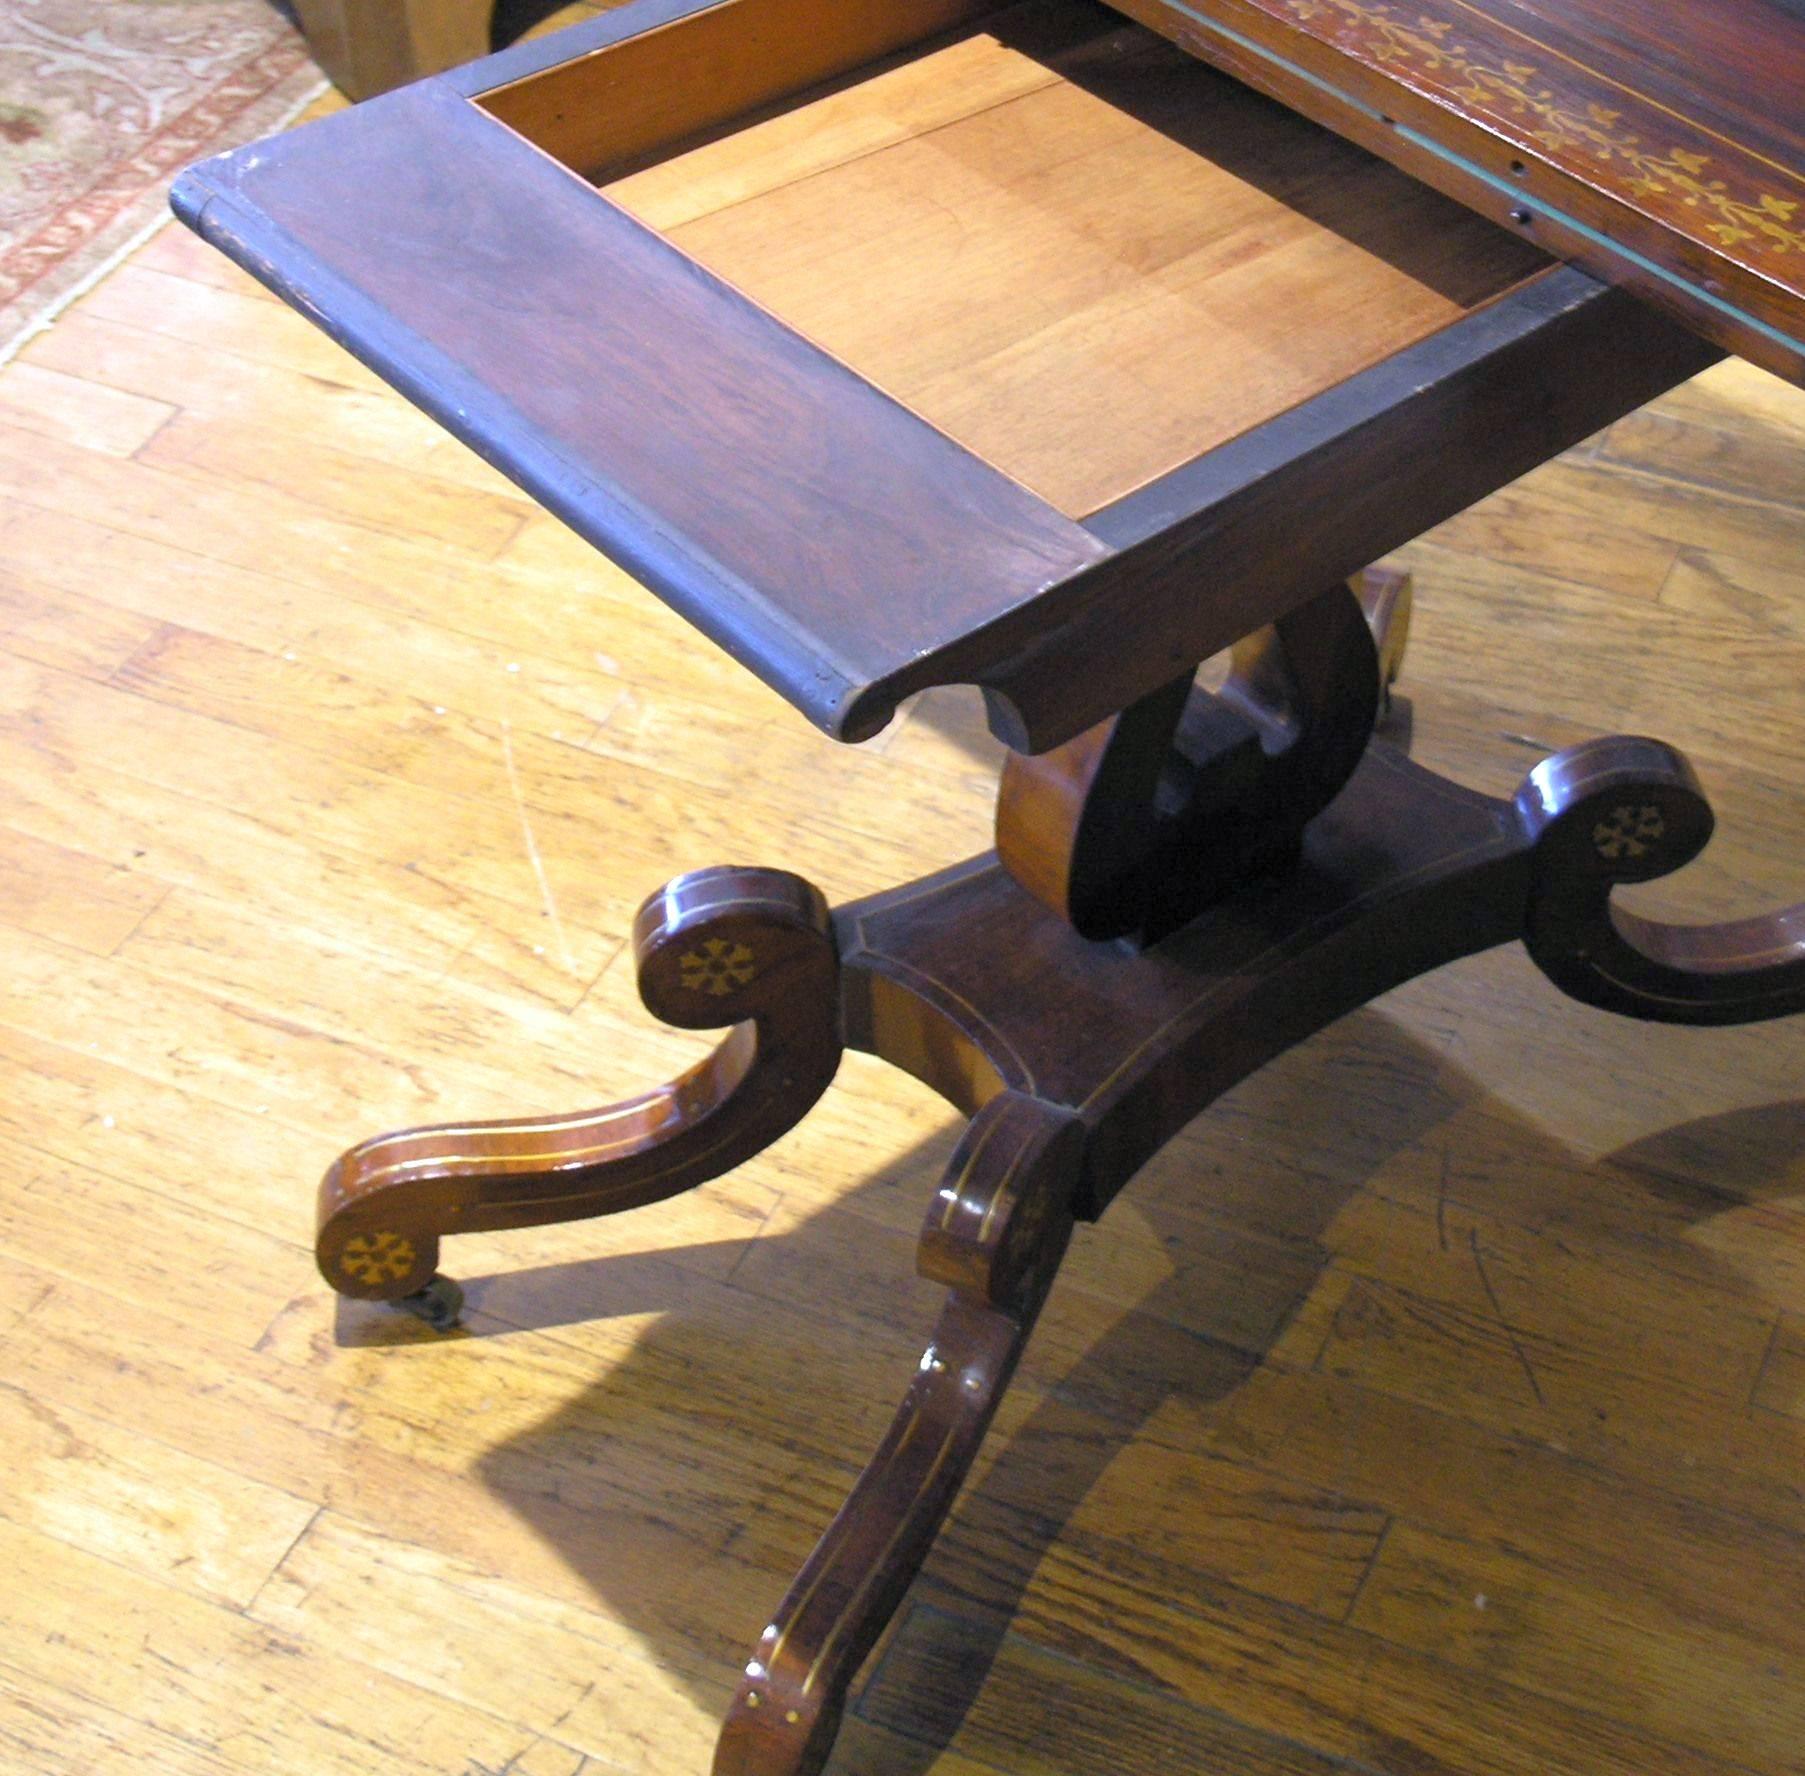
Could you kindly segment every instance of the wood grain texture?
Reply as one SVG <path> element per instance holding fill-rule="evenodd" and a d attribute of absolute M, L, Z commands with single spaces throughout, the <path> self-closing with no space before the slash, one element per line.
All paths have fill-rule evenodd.
<path fill-rule="evenodd" d="M 216 475 L 223 450 L 152 463 L 8 422 L 0 428 L 0 934 L 0 1340 L 20 1457 L 0 1482 L 8 1576 L 0 1763 L 44 1776 L 139 1767 L 166 1776 L 597 1776 L 699 1776 L 743 1654 L 874 1444 L 919 1358 L 935 1303 L 909 1266 L 957 1129 L 930 1094 L 854 1055 L 807 1123 L 744 1170 L 636 1218 L 471 1237 L 469 1336 L 448 1341 L 333 1302 L 309 1254 L 311 1180 L 352 1133 L 413 1118 L 565 1108 L 702 1056 L 639 1009 L 624 938 L 639 896 L 678 870 L 727 859 L 804 869 L 841 901 L 984 847 L 998 761 L 970 699 L 935 692 L 871 747 L 834 746 L 554 520 L 536 518 L 496 562 L 402 520 L 417 483 L 398 476 L 385 530 L 311 451 L 275 482 Z M 1797 1019 L 1743 1032 L 1654 1029 L 1568 1005 L 1508 949 L 1409 986 L 1248 1080 L 1135 1180 L 1096 1233 L 1082 1229 L 920 1591 L 850 1703 L 840 1763 L 861 1776 L 1159 1776 L 1218 1765 L 1259 1776 L 1451 1770 L 1497 1776 L 1768 1776 L 1800 1740 L 1799 1476 L 1805 1457 L 1805 1052 Z M 1797 779 L 1805 529 L 1772 464 L 1805 429 L 1805 401 L 1777 380 L 1728 362 L 1403 551 L 1419 587 L 1406 694 L 1422 758 L 1505 794 L 1540 747 L 1641 728 L 1692 754 L 1720 815 L 1713 846 L 1681 876 L 1636 892 L 1649 915 L 1724 917 L 1797 894 L 1805 825 Z M 184 279 L 171 232 L 26 348 L 23 361 L 215 419 L 307 435 L 387 476 L 399 461 L 496 490 L 493 474 L 225 261 Z M 140 623 L 158 642 L 116 683 L 121 646 Z"/>
<path fill-rule="evenodd" d="M 1213 207 L 1186 181 L 1144 180 L 1151 208 L 1076 280 L 1097 273 L 1133 309 L 1141 271 L 1175 253 L 1232 314 L 1154 303 L 1154 331 L 1073 410 L 1031 400 L 1035 381 L 1084 379 L 1094 331 L 1047 324 L 1030 384 L 969 378 L 1016 436 L 1064 461 L 1097 427 L 1123 372 L 1153 388 L 1175 383 L 1171 361 L 1196 366 L 1142 449 L 1132 406 L 1110 457 L 1109 486 L 1156 478 L 1082 527 L 882 392 L 494 122 L 447 78 L 189 173 L 175 195 L 188 220 L 309 314 L 831 732 L 857 740 L 879 731 L 905 696 L 936 682 L 982 683 L 998 734 L 1023 751 L 1056 745 L 1390 548 L 1706 361 L 1695 339 L 1557 267 L 1485 305 L 1529 264 L 1518 246 L 1463 223 L 1427 255 L 1407 224 L 1432 199 L 1305 125 L 1243 96 L 1131 26 L 1088 34 L 1101 13 L 1027 8 L 993 57 L 951 64 L 992 97 L 999 69 L 1038 43 L 1055 65 L 1078 36 L 1078 79 L 1034 87 L 1018 105 L 1077 98 L 1090 140 L 1153 146 L 1205 167 L 1202 196 L 1224 196 L 1240 222 L 1200 254 L 1193 217 Z M 1068 242 L 1136 167 L 1080 154 L 1078 187 L 1048 186 L 1048 208 L 1011 201 L 997 217 L 1000 261 L 1043 282 L 1061 272 Z M 879 316 L 903 350 L 923 336 L 921 300 L 951 288 L 934 262 L 901 262 L 880 305 L 859 279 L 825 286 L 844 315 Z M 1039 161 L 1061 166 L 1061 128 L 1014 130 L 1007 101 L 971 117 L 976 166 L 1035 184 Z M 1227 181 L 1178 123 L 1188 94 L 1222 98 Z M 1212 379 L 1233 385 L 1246 362 L 1256 371 L 1187 443 L 1178 441 Z M 1243 352 L 1233 312 L 1285 316 L 1260 353 Z M 914 126 L 849 167 L 917 163 Z M 1375 177 L 1402 217 L 1351 222 Z M 756 235 L 788 238 L 788 209 L 752 202 Z M 1279 550 L 1270 512 L 1296 506 L 1312 524 Z M 1303 337 L 1347 344 L 1298 348 L 1291 308 L 1323 320 Z M 1370 452 L 1390 444 L 1396 466 L 1377 497 Z M 186 307 L 237 315 L 227 293 L 207 291 Z M 1338 311 L 1370 261 L 1350 331 Z M 1194 551 L 1211 561 L 1202 598 L 1189 585 Z M 1169 513 L 1159 537 L 1143 524 L 1152 509 Z M 885 112 L 882 80 L 860 102 Z"/>
<path fill-rule="evenodd" d="M 353 99 L 362 99 L 488 54 L 494 0 L 297 0 L 298 21 L 314 58 L 341 91 Z"/>
<path fill-rule="evenodd" d="M 1642 8 L 1622 17 L 1592 0 L 1452 0 L 1407 12 L 1376 0 L 1122 0 L 1121 9 L 1478 209 L 1604 277 L 1670 307 L 1707 335 L 1798 382 L 1805 374 L 1805 152 L 1797 96 L 1805 79 L 1805 24 L 1784 0 Z"/>
<path fill-rule="evenodd" d="M 1113 15 L 1064 4 L 1012 8 L 960 42 L 607 186 L 608 194 L 847 364 L 1069 514 L 1081 516 L 1439 329 L 1545 265 L 1524 244 Z"/>
<path fill-rule="evenodd" d="M 943 641 L 954 597 L 960 623 L 990 622 L 1053 582 L 1108 560 L 1105 547 L 764 314 L 457 96 L 426 83 L 275 145 L 184 174 L 176 201 L 202 232 L 246 261 L 455 430 L 504 463 L 521 484 L 664 592 L 682 613 L 832 729 L 850 725 L 855 697 Z M 483 169 L 482 197 L 465 169 Z M 858 620 L 844 613 L 856 584 Z"/>
<path fill-rule="evenodd" d="M 997 0 L 848 0 L 825 10 L 814 0 L 654 0 L 654 5 L 626 7 L 561 36 L 555 62 L 532 50 L 463 73 L 457 87 L 478 96 L 484 109 L 581 172 L 593 173 L 668 145 L 994 10 Z"/>
<path fill-rule="evenodd" d="M 1363 755 L 1402 664 L 1410 603 L 1408 578 L 1388 570 L 1372 570 L 1235 644 L 1222 680 L 1207 694 L 1187 677 L 1040 759 L 1010 753 L 999 789 L 996 848 L 999 860 L 1019 884 L 1087 937 L 1156 936 L 1178 929 L 1235 883 L 1262 876 L 1294 856 L 1305 825 L 1339 793 Z"/>
<path fill-rule="evenodd" d="M 613 1214 L 682 1193 L 741 1164 L 792 1128 L 826 1090 L 840 1061 L 837 972 L 826 907 L 813 887 L 785 872 L 714 868 L 688 873 L 650 896 L 634 921 L 634 951 L 641 993 L 650 1011 L 678 1027 L 730 1029 L 717 1051 L 667 1085 L 603 1109 L 562 1116 L 421 1128 L 367 1140 L 334 1161 L 320 1187 L 317 1250 L 322 1273 L 341 1294 L 368 1299 L 399 1299 L 427 1291 L 437 1271 L 441 1236 Z"/>

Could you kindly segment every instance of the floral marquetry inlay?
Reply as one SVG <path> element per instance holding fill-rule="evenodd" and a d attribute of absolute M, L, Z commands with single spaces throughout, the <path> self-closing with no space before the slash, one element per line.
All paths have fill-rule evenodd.
<path fill-rule="evenodd" d="M 1534 63 L 1481 52 L 1462 40 L 1453 23 L 1366 0 L 1278 0 L 1278 8 L 1300 22 L 1328 26 L 1343 48 L 1377 62 L 1416 69 L 1432 76 L 1459 102 L 1526 121 L 1525 139 L 1555 154 L 1578 154 L 1623 168 L 1627 193 L 1638 199 L 1659 199 L 1708 216 L 1700 230 L 1726 249 L 1753 243 L 1776 255 L 1805 254 L 1805 227 L 1798 200 L 1770 191 L 1733 188 L 1709 155 L 1673 145 L 1653 145 L 1623 127 L 1623 113 L 1602 104 L 1563 102 Z"/>
<path fill-rule="evenodd" d="M 368 1286 L 400 1280 L 416 1264 L 417 1254 L 414 1244 L 403 1235 L 390 1231 L 380 1231 L 375 1233 L 354 1235 L 345 1244 L 339 1260 L 341 1270 L 356 1282 Z"/>
<path fill-rule="evenodd" d="M 1595 824 L 1592 837 L 1595 848 L 1607 860 L 1642 857 L 1666 835 L 1666 823 L 1659 808 L 1651 804 L 1627 805 L 1615 807 L 1606 819 Z"/>
<path fill-rule="evenodd" d="M 756 974 L 754 951 L 747 945 L 720 938 L 710 938 L 698 950 L 688 951 L 679 958 L 681 986 L 688 990 L 722 997 L 735 988 L 748 985 Z"/>

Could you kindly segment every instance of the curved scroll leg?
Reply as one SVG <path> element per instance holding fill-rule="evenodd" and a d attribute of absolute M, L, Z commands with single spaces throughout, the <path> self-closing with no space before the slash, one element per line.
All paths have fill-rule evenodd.
<path fill-rule="evenodd" d="M 1536 766 L 1516 795 L 1515 806 L 1534 847 L 1525 943 L 1534 961 L 1562 991 L 1584 1002 L 1644 1020 L 1700 1024 L 1745 1023 L 1805 1010 L 1805 903 L 1771 915 L 1710 926 L 1670 926 L 1611 906 L 1613 887 L 1668 875 L 1701 853 L 1713 830 L 1713 815 L 1689 763 L 1674 748 L 1650 739 L 1611 737 L 1570 748 Z"/>
<path fill-rule="evenodd" d="M 1032 1097 L 1004 1091 L 979 1111 L 954 1155 L 924 1228 L 918 1264 L 924 1275 L 950 1284 L 951 1294 L 891 1429 L 774 1616 L 748 1665 L 717 1747 L 713 1776 L 815 1776 L 830 1753 L 848 1686 L 914 1578 L 974 1457 L 1050 1287 L 1069 1237 L 1083 1139 L 1075 1116 Z"/>
<path fill-rule="evenodd" d="M 441 1235 L 544 1223 L 614 1212 L 665 1198 L 715 1177 L 763 1149 L 799 1121 L 830 1083 L 840 1059 L 838 964 L 827 908 L 819 892 L 795 875 L 775 870 L 719 868 L 684 874 L 648 899 L 637 914 L 634 936 L 640 994 L 649 1009 L 669 1024 L 694 1028 L 735 1027 L 713 1054 L 670 1084 L 605 1109 L 568 1116 L 436 1126 L 381 1136 L 353 1148 L 332 1165 L 321 1186 L 316 1254 L 325 1280 L 348 1297 L 411 1301 L 425 1316 L 445 1323 L 444 1288 L 431 1289 Z"/>

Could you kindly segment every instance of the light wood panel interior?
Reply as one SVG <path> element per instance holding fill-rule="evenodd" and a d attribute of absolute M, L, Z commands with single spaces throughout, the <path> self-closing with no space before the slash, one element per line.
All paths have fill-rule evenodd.
<path fill-rule="evenodd" d="M 832 0 L 719 0 L 671 23 L 638 31 L 603 50 L 562 60 L 539 73 L 482 92 L 477 102 L 572 168 L 587 173 L 657 149 L 683 135 L 708 128 L 997 9 L 996 0 Z"/>
<path fill-rule="evenodd" d="M 1141 30 L 1081 3 L 1018 7 L 992 28 L 605 186 L 607 194 L 852 367 L 1069 514 L 1079 516 L 1441 327 L 1546 263 L 1522 243 Z"/>

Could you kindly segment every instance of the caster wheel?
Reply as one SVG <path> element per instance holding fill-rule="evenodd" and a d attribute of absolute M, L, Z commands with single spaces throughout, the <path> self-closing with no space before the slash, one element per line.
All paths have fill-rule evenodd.
<path fill-rule="evenodd" d="M 455 1281 L 442 1275 L 435 1275 L 419 1290 L 396 1301 L 394 1305 L 422 1320 L 441 1333 L 458 1326 L 464 1301 L 463 1291 Z"/>

